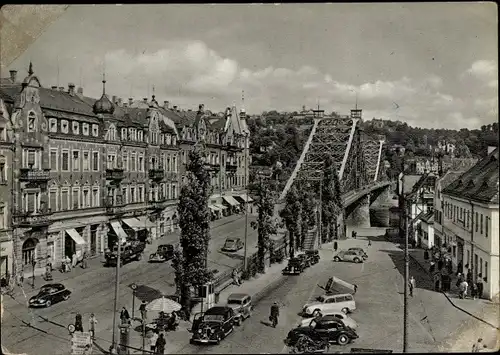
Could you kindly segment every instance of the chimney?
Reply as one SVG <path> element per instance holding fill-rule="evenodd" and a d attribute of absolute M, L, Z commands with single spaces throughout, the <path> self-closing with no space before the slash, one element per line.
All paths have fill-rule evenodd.
<path fill-rule="evenodd" d="M 132 106 L 133 102 L 133 98 L 129 98 L 128 101 L 129 99 L 128 105 L 131 106 Z"/>
<path fill-rule="evenodd" d="M 52 91 L 53 90 L 57 90 L 59 88 L 56 86 L 51 86 Z"/>
<path fill-rule="evenodd" d="M 17 72 L 17 70 L 11 70 L 9 71 L 10 75 L 10 79 L 12 82 L 16 82 Z"/>
<path fill-rule="evenodd" d="M 143 98 L 143 102 L 146 103 L 147 103 L 147 98 Z"/>
<path fill-rule="evenodd" d="M 62 92 L 64 91 L 64 87 L 59 87 L 59 91 L 63 91 Z"/>
<path fill-rule="evenodd" d="M 177 111 L 177 107 L 179 106 L 175 105 L 173 107 L 174 112 L 175 111 Z"/>
<path fill-rule="evenodd" d="M 487 151 L 488 156 L 491 152 L 492 152 L 498 148 L 495 146 L 488 146 Z"/>
<path fill-rule="evenodd" d="M 117 104 L 117 97 L 118 96 L 114 95 L 112 97 L 112 102 L 113 104 Z"/>
<path fill-rule="evenodd" d="M 169 109 L 169 101 L 165 100 L 164 103 L 164 108 Z"/>
<path fill-rule="evenodd" d="M 68 93 L 72 96 L 74 96 L 75 92 L 75 84 L 71 83 L 70 83 L 68 85 Z"/>
<path fill-rule="evenodd" d="M 83 96 L 83 88 L 82 87 L 78 87 L 77 91 L 77 95 L 78 94 Z"/>

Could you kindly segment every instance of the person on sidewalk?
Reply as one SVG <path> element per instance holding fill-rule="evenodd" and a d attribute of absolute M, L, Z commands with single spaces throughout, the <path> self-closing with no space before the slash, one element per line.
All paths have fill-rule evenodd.
<path fill-rule="evenodd" d="M 165 350 L 166 342 L 165 338 L 163 333 L 161 333 L 158 338 L 155 345 L 156 349 L 156 354 L 163 355 Z"/>
<path fill-rule="evenodd" d="M 353 229 L 352 234 L 352 238 L 355 239 L 356 239 L 356 234 L 357 234 Z"/>
<path fill-rule="evenodd" d="M 467 281 L 463 280 L 460 284 L 459 288 L 460 294 L 459 298 L 464 299 L 468 298 L 467 297 L 468 285 Z"/>
<path fill-rule="evenodd" d="M 72 266 L 72 268 L 75 268 L 77 263 L 77 256 L 75 251 L 72 256 L 72 262 L 71 260 Z"/>
<path fill-rule="evenodd" d="M 368 242 L 368 247 L 372 245 L 371 243 L 371 239 L 369 239 Z"/>
<path fill-rule="evenodd" d="M 158 331 L 156 330 L 154 330 L 152 335 L 149 339 L 150 352 L 155 353 L 156 347 L 156 343 L 159 337 L 158 335 Z"/>
<path fill-rule="evenodd" d="M 46 265 L 47 265 L 52 273 L 53 270 L 52 259 L 51 255 L 47 255 Z"/>
<path fill-rule="evenodd" d="M 338 249 L 338 244 L 335 240 L 333 247 L 334 245 L 334 251 L 337 251 Z"/>
<path fill-rule="evenodd" d="M 270 316 L 269 318 L 272 323 L 272 326 L 275 328 L 278 323 L 279 317 L 279 306 L 277 302 L 274 302 L 272 306 L 271 305 Z"/>
<path fill-rule="evenodd" d="M 471 288 L 471 296 L 473 300 L 476 300 L 477 294 L 477 284 L 473 282 L 471 284 L 470 290 Z"/>
<path fill-rule="evenodd" d="M 477 298 L 481 299 L 483 295 L 484 286 L 483 283 L 482 278 L 482 274 L 479 274 L 477 280 L 476 287 L 477 285 Z"/>
<path fill-rule="evenodd" d="M 147 318 L 147 311 L 146 306 L 147 304 L 145 300 L 143 300 L 139 308 L 139 309 L 143 323 L 146 322 Z"/>
<path fill-rule="evenodd" d="M 356 294 L 358 287 L 358 285 L 356 284 L 352 285 L 354 286 L 354 293 L 352 294 Z"/>
<path fill-rule="evenodd" d="M 75 331 L 83 332 L 84 331 L 83 328 L 82 315 L 79 313 L 77 313 L 75 319 Z"/>
<path fill-rule="evenodd" d="M 95 337 L 95 326 L 98 322 L 94 314 L 95 313 L 91 313 L 90 317 L 89 318 L 89 328 L 91 335 L 92 339 L 96 338 Z"/>
<path fill-rule="evenodd" d="M 483 346 L 482 341 L 484 340 L 481 338 L 479 338 L 476 343 L 472 346 L 472 352 L 479 352 L 479 351 Z"/>
<path fill-rule="evenodd" d="M 233 281 L 235 285 L 239 286 L 241 285 L 241 281 L 240 281 L 238 273 L 236 269 L 233 269 L 232 275 Z"/>
<path fill-rule="evenodd" d="M 84 252 L 82 257 L 81 268 L 86 269 L 88 265 L 87 264 L 87 252 Z"/>
<path fill-rule="evenodd" d="M 70 272 L 71 270 L 71 260 L 67 254 L 66 257 L 64 261 L 65 268 L 65 272 Z"/>
<path fill-rule="evenodd" d="M 409 285 L 410 297 L 413 297 L 413 291 L 415 287 L 415 284 L 416 286 L 415 280 L 413 276 L 411 276 L 409 281 Z"/>
<path fill-rule="evenodd" d="M 128 310 L 124 307 L 123 307 L 120 313 L 120 319 L 122 324 L 130 324 L 130 316 Z"/>

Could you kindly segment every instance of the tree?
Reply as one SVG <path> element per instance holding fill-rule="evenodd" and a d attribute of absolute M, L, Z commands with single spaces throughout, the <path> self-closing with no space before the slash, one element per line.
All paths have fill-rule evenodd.
<path fill-rule="evenodd" d="M 179 226 L 181 230 L 180 241 L 180 246 L 182 249 L 182 258 L 179 254 L 174 264 L 180 285 L 181 291 L 181 303 L 186 306 L 190 305 L 191 297 L 190 288 L 193 286 L 201 285 L 209 281 L 213 275 L 208 271 L 207 266 L 208 246 L 210 238 L 210 216 L 208 208 L 208 202 L 210 191 L 210 181 L 209 174 L 204 165 L 201 147 L 195 147 L 195 149 L 189 153 L 189 159 L 186 168 L 188 183 L 182 186 L 180 194 L 178 207 L 179 221 Z"/>
<path fill-rule="evenodd" d="M 337 226 L 337 217 L 343 209 L 343 204 L 341 196 L 340 183 L 333 159 L 330 155 L 324 162 L 324 174 L 322 188 L 322 240 L 323 242 L 327 240 L 331 241 L 334 235 L 337 235 L 338 231 L 336 230 Z"/>
<path fill-rule="evenodd" d="M 263 182 L 261 178 L 256 187 L 256 205 L 258 209 L 258 217 L 257 221 L 251 221 L 251 227 L 258 232 L 258 264 L 257 268 L 258 272 L 263 273 L 265 272 L 265 257 L 266 253 L 269 249 L 269 245 L 270 235 L 276 233 L 276 227 L 272 219 L 274 211 L 274 201 L 272 191 L 270 186 L 271 184 L 267 182 Z"/>
<path fill-rule="evenodd" d="M 300 247 L 302 250 L 305 238 L 309 229 L 314 227 L 316 219 L 315 208 L 315 203 L 313 194 L 314 188 L 308 183 L 306 187 L 300 190 L 299 195 L 299 200 L 301 205 L 300 212 L 300 224 L 301 230 Z"/>
<path fill-rule="evenodd" d="M 291 257 L 294 257 L 294 253 L 298 243 L 299 239 L 299 230 L 300 226 L 299 221 L 299 217 L 301 206 L 298 193 L 296 188 L 292 185 L 285 198 L 285 206 L 280 212 L 280 216 L 285 225 L 288 232 L 289 240 L 289 252 Z"/>

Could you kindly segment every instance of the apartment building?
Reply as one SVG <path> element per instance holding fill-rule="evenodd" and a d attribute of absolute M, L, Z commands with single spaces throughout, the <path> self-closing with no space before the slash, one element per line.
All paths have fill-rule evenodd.
<path fill-rule="evenodd" d="M 498 147 L 442 190 L 443 202 L 443 230 L 444 242 L 452 246 L 455 263 L 466 273 L 470 270 L 475 281 L 479 278 L 483 278 L 485 295 L 490 300 L 499 293 L 499 252 L 500 248 L 499 241 L 499 155 Z"/>
<path fill-rule="evenodd" d="M 242 162 L 249 145 L 244 143 L 248 133 L 244 115 L 237 115 L 235 106 L 216 121 L 210 121 L 201 108 L 197 111 L 182 111 L 170 108 L 167 101 L 161 107 L 153 96 L 151 100 L 134 101 L 130 98 L 127 104 L 116 98 L 108 99 L 104 78 L 102 96 L 98 100 L 84 96 L 82 89 L 70 83 L 67 88 L 53 86 L 49 89 L 42 86 L 30 63 L 27 77 L 21 82 L 17 82 L 17 72 L 12 70 L 10 78 L 2 79 L 0 87 L 0 103 L 5 140 L 0 142 L 0 167 L 3 167 L 7 185 L 0 183 L 4 225 L 0 225 L 0 234 L 5 253 L 12 261 L 10 269 L 15 274 L 31 272 L 34 267 L 37 274 L 43 272 L 48 256 L 56 266 L 61 259 L 74 253 L 81 257 L 84 251 L 92 255 L 100 254 L 119 239 L 156 237 L 175 230 L 178 218 L 176 208 L 188 151 L 201 139 L 220 160 L 213 160 L 213 187 L 220 192 L 220 206 L 211 206 L 216 212 L 235 211 L 246 197 L 245 190 L 248 169 Z M 7 252 L 10 240 L 12 253 Z"/>

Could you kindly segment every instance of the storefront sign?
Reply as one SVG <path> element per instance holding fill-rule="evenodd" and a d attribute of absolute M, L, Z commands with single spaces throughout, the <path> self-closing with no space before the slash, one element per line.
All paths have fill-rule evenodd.
<path fill-rule="evenodd" d="M 90 332 L 75 332 L 72 334 L 71 349 L 71 355 L 92 355 L 92 341 Z"/>

